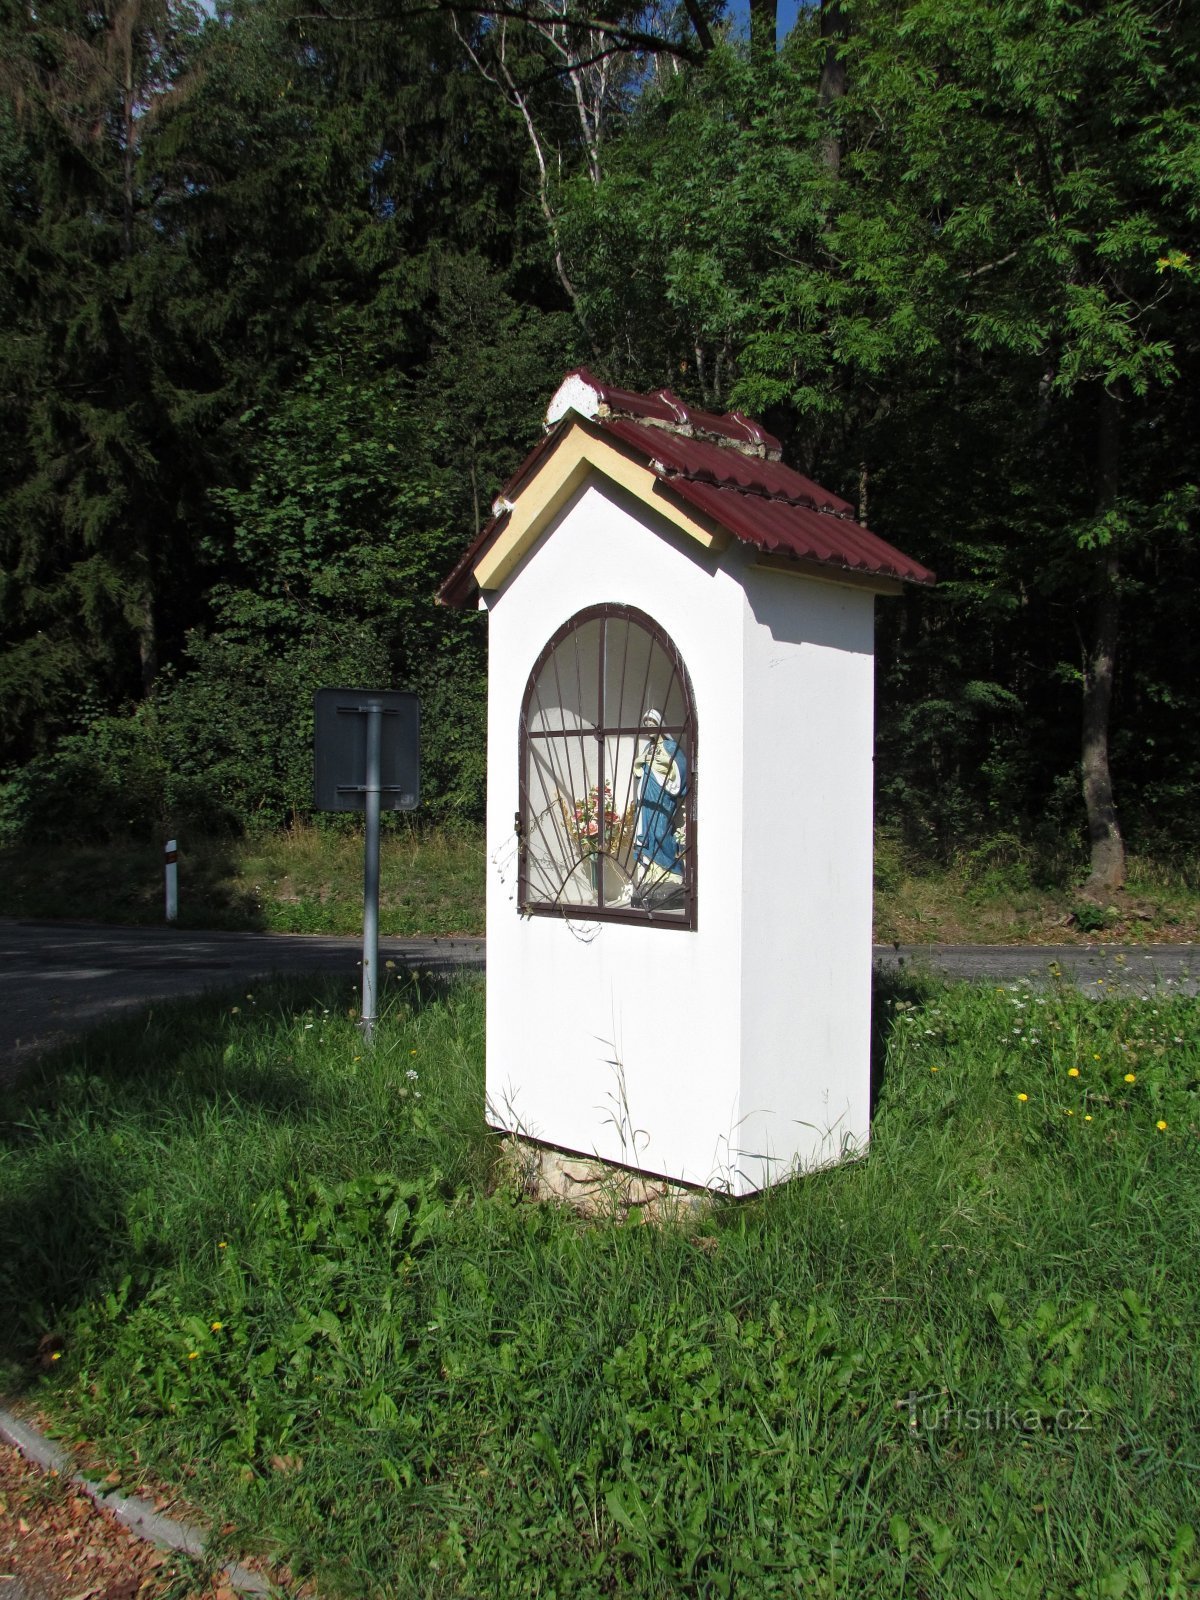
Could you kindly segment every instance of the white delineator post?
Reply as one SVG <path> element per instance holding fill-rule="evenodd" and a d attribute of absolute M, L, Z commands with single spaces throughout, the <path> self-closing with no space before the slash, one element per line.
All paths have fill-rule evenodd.
<path fill-rule="evenodd" d="M 381 768 L 383 706 L 379 699 L 368 699 L 367 704 L 365 799 L 364 903 L 364 924 L 362 970 L 362 1030 L 367 1044 L 373 1043 L 377 1012 L 379 943 L 378 926 L 380 858 Z"/>
<path fill-rule="evenodd" d="M 165 901 L 165 915 L 168 922 L 176 922 L 178 912 L 178 895 L 177 840 L 171 839 L 166 842 L 164 857 Z"/>

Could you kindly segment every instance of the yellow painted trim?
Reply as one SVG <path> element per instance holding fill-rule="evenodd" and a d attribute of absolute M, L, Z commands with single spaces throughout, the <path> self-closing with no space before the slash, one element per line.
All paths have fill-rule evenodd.
<path fill-rule="evenodd" d="M 648 467 L 607 440 L 594 435 L 575 423 L 519 491 L 508 521 L 471 569 L 481 591 L 498 588 L 532 547 L 549 522 L 593 473 L 609 479 L 699 544 L 706 551 L 721 553 L 731 541 L 728 532 L 682 509 L 672 500 L 666 487 Z"/>
<path fill-rule="evenodd" d="M 795 558 L 765 553 L 758 556 L 753 564 L 757 568 L 858 589 L 866 589 L 878 594 L 888 596 L 901 595 L 906 587 L 902 581 L 882 575 L 858 572 L 799 557 Z"/>

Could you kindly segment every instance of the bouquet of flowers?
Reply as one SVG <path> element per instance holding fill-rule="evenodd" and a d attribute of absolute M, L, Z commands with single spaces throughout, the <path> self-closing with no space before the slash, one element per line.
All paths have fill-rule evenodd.
<path fill-rule="evenodd" d="M 605 848 L 609 854 L 616 855 L 626 842 L 626 836 L 632 823 L 632 808 L 623 816 L 615 809 L 611 785 L 605 784 L 602 789 L 594 784 L 584 797 L 575 799 L 572 804 L 562 803 L 568 833 L 582 858 L 598 854 Z"/>

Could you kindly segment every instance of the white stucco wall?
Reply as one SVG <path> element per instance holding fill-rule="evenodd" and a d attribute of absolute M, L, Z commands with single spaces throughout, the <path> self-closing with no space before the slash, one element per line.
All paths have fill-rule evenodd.
<path fill-rule="evenodd" d="M 866 1145 L 868 1135 L 871 980 L 873 731 L 873 596 L 861 590 L 748 568 L 744 574 L 744 810 L 761 818 L 743 834 L 741 1105 L 736 1161 L 747 1188 L 759 1188 L 796 1165 L 813 1168 Z"/>
<path fill-rule="evenodd" d="M 718 560 L 664 522 L 651 531 L 646 508 L 595 478 L 573 500 L 498 593 L 489 596 L 489 660 L 487 1092 L 492 1123 L 567 1148 L 681 1180 L 745 1192 L 777 1177 L 797 1158 L 806 1165 L 838 1154 L 845 1133 L 860 1143 L 866 1136 L 870 996 L 871 596 L 751 570 L 739 546 Z M 517 914 L 518 716 L 529 673 L 551 634 L 578 611 L 604 601 L 637 606 L 659 622 L 679 649 L 691 675 L 697 715 L 696 814 L 698 925 L 695 931 Z M 855 850 L 853 865 L 835 859 Z"/>

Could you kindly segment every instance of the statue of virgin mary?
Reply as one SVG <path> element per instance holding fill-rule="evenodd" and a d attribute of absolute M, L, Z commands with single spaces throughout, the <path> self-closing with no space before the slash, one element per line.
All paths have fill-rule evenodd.
<path fill-rule="evenodd" d="M 634 775 L 637 780 L 637 815 L 633 854 L 638 870 L 634 873 L 644 891 L 666 878 L 674 880 L 668 887 L 677 888 L 682 878 L 683 865 L 681 848 L 676 834 L 687 789 L 687 760 L 683 749 L 674 738 L 661 732 L 662 716 L 656 709 L 649 709 L 642 717 L 642 726 L 652 731 L 640 748 L 634 764 Z"/>

